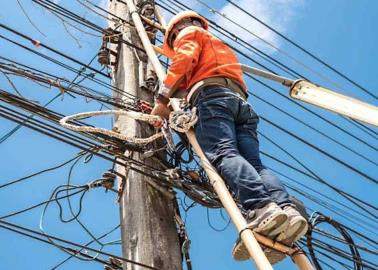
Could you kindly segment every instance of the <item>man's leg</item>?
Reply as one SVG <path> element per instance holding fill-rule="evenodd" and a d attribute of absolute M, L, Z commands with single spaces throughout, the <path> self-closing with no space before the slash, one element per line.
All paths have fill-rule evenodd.
<path fill-rule="evenodd" d="M 269 193 L 274 202 L 275 202 L 283 208 L 284 206 L 292 204 L 288 193 L 279 179 L 268 169 L 261 162 L 259 150 L 259 142 L 257 136 L 258 117 L 248 103 L 240 100 L 240 113 L 236 122 L 236 129 L 239 152 L 256 170 L 259 174 L 266 189 Z"/>
<path fill-rule="evenodd" d="M 209 160 L 225 180 L 232 190 L 239 198 L 243 206 L 247 209 L 252 209 L 259 208 L 271 202 L 271 198 L 255 168 L 241 155 L 238 149 L 234 119 L 238 112 L 238 98 L 232 97 L 221 97 L 199 100 L 198 106 L 198 111 L 199 119 L 195 129 L 197 138 L 199 143 Z"/>
<path fill-rule="evenodd" d="M 266 236 L 276 235 L 284 230 L 287 226 L 287 215 L 282 211 L 278 205 L 273 202 L 258 173 L 252 165 L 240 154 L 237 141 L 235 120 L 240 113 L 240 99 L 234 95 L 221 97 L 211 97 L 203 94 L 197 106 L 198 110 L 199 120 L 196 126 L 196 136 L 203 150 L 211 162 L 239 198 L 244 208 L 250 210 L 247 217 L 248 227 Z M 249 254 L 243 243 L 238 238 L 233 249 L 233 257 L 237 260 L 244 260 L 249 258 Z"/>
<path fill-rule="evenodd" d="M 297 211 L 293 206 L 294 206 L 286 189 L 278 178 L 262 164 L 259 153 L 259 142 L 257 138 L 257 131 L 258 117 L 247 102 L 241 102 L 240 108 L 241 106 L 240 114 L 237 120 L 236 128 L 239 151 L 245 159 L 249 161 L 260 175 L 266 189 L 274 201 L 285 211 L 289 218 L 289 227 L 278 235 L 276 240 L 290 246 L 295 241 L 305 234 L 307 230 L 307 222 Z M 270 249 L 265 249 L 264 251 L 272 264 L 276 263 L 284 259 L 285 255 Z M 243 259 L 247 259 L 245 256 Z"/>

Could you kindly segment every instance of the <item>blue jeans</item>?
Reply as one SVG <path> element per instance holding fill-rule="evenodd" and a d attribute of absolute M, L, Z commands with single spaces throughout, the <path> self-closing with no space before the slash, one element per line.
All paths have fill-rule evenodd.
<path fill-rule="evenodd" d="M 275 202 L 282 207 L 291 204 L 289 195 L 284 187 L 277 177 L 261 163 L 259 152 L 259 143 L 256 130 L 259 121 L 258 117 L 249 104 L 245 101 L 236 93 L 226 88 L 215 86 L 210 86 L 203 90 L 199 94 L 195 106 L 197 106 L 199 119 L 195 128 L 195 133 L 200 145 L 211 163 L 217 170 L 231 189 L 238 197 L 242 205 L 246 210 L 259 208 L 270 202 Z"/>

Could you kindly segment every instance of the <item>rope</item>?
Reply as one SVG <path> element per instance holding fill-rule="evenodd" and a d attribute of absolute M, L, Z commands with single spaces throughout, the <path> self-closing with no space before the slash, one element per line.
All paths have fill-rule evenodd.
<path fill-rule="evenodd" d="M 79 126 L 72 124 L 68 124 L 67 121 L 77 120 L 94 116 L 105 115 L 121 115 L 126 116 L 133 119 L 142 121 L 147 122 L 156 121 L 160 121 L 160 117 L 141 113 L 121 110 L 105 110 L 103 111 L 96 111 L 80 113 L 69 116 L 64 117 L 58 122 L 64 127 L 76 131 L 82 132 L 97 133 L 103 134 L 108 136 L 132 143 L 139 144 L 146 144 L 151 142 L 163 136 L 163 132 L 156 133 L 149 137 L 145 138 L 139 138 L 127 136 L 113 131 L 102 128 L 87 126 Z"/>
<path fill-rule="evenodd" d="M 196 115 L 197 109 L 196 107 L 193 107 L 191 111 L 190 110 L 180 111 L 174 111 L 170 113 L 169 122 L 169 126 L 174 130 L 181 133 L 185 133 L 196 124 L 198 120 L 198 116 Z"/>

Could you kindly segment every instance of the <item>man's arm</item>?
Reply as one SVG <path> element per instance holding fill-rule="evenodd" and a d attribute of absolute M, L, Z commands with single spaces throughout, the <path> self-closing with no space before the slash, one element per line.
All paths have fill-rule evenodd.
<path fill-rule="evenodd" d="M 200 31 L 194 27 L 189 27 L 181 31 L 174 44 L 175 52 L 170 68 L 168 70 L 167 76 L 162 87 L 159 89 L 158 96 L 158 101 L 164 104 L 168 103 L 169 99 L 175 92 L 179 86 L 183 83 L 185 83 L 189 76 L 191 78 L 191 73 L 198 62 L 199 56 L 201 52 Z"/>

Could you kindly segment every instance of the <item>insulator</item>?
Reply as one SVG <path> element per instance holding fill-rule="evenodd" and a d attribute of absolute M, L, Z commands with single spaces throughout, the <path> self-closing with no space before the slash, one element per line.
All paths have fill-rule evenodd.
<path fill-rule="evenodd" d="M 105 48 L 101 48 L 98 54 L 98 62 L 103 65 L 107 65 L 106 66 L 110 65 L 110 56 L 108 52 Z"/>

